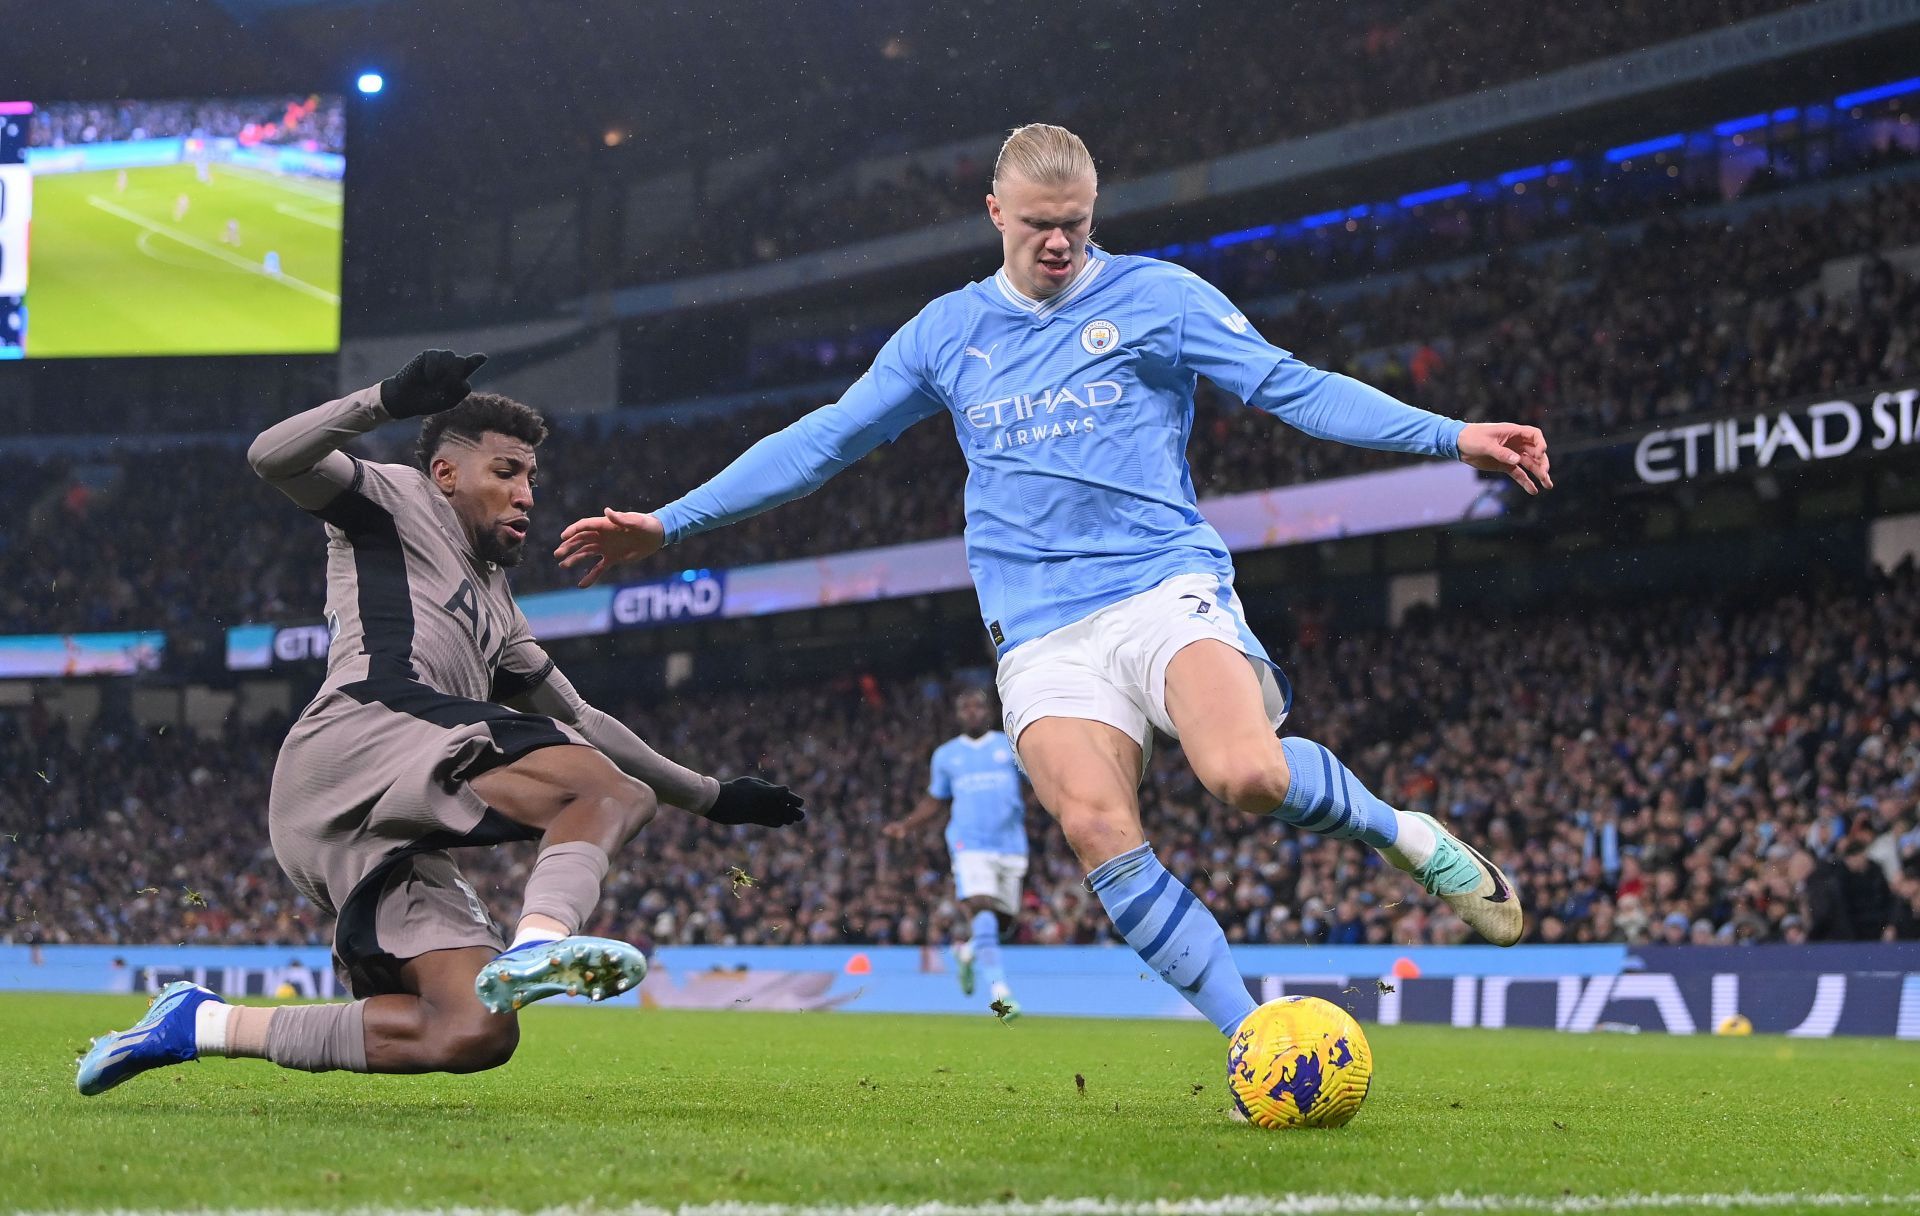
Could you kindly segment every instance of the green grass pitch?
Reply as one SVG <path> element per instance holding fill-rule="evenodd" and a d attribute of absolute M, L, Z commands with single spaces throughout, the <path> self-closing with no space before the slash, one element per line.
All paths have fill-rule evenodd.
<path fill-rule="evenodd" d="M 340 183 L 288 178 L 228 165 L 213 165 L 211 183 L 199 182 L 191 165 L 172 165 L 129 169 L 123 191 L 113 170 L 36 176 L 28 283 L 27 357 L 175 354 L 324 353 L 338 348 L 342 208 Z M 267 252 L 279 253 L 280 275 L 264 272 Z M 225 243 L 229 219 L 238 222 L 239 244 Z M 185 216 L 175 219 L 176 200 L 183 194 L 190 200 Z"/>
<path fill-rule="evenodd" d="M 1663 1210 L 1730 1210 L 1920 1211 L 1920 1045 L 1893 1041 L 1629 1037 L 1411 1027 L 1370 1028 L 1378 1069 L 1370 1099 L 1342 1131 L 1269 1133 L 1227 1121 L 1222 1040 L 1200 1024 L 1030 1018 L 1008 1025 L 981 1018 L 538 1009 L 524 1015 L 521 1053 L 503 1070 L 464 1077 L 385 1078 L 289 1073 L 262 1062 L 213 1060 L 155 1071 L 92 1100 L 73 1091 L 73 1060 L 92 1034 L 132 1023 L 144 1005 L 138 997 L 0 996 L 0 1208 L 26 1210 L 547 1208 L 761 1204 L 877 1213 L 881 1204 L 947 1203 L 999 1207 L 1075 1197 L 1113 1201 L 1092 1214 L 1172 1201 L 1190 1211 L 1260 1211 L 1200 1204 L 1211 1197 L 1297 1197 L 1279 1211 L 1367 1211 L 1366 1196 L 1399 1197 L 1393 1211 L 1652 1210 L 1591 1205 L 1629 1195 L 1674 1197 Z"/>

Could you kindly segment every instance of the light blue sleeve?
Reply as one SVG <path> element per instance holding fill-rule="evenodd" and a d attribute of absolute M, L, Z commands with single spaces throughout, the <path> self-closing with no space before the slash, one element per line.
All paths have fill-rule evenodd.
<path fill-rule="evenodd" d="M 1213 286 L 1191 273 L 1179 275 L 1174 284 L 1181 291 L 1178 362 L 1237 396 L 1307 434 L 1360 447 L 1458 458 L 1457 442 L 1464 423 L 1402 403 L 1390 395 L 1344 375 L 1313 368 L 1272 344 Z"/>
<path fill-rule="evenodd" d="M 810 412 L 782 430 L 760 440 L 708 482 L 656 512 L 670 543 L 735 522 L 813 492 L 837 473 L 915 423 L 945 408 L 929 390 L 917 349 L 918 316 L 887 341 L 867 373 L 836 402 Z"/>
<path fill-rule="evenodd" d="M 952 789 L 951 776 L 943 762 L 945 747 L 935 750 L 932 759 L 931 778 L 928 789 L 928 795 L 937 799 L 946 800 L 952 798 Z"/>

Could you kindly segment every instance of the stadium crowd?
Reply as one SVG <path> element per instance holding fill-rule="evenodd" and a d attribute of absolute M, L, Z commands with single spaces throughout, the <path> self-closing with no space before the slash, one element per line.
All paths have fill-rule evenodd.
<path fill-rule="evenodd" d="M 300 97 L 155 101 L 119 101 L 52 103 L 36 110 L 29 125 L 29 147 L 59 148 L 74 145 L 187 136 L 202 138 L 234 138 L 245 144 L 299 144 L 311 151 L 345 153 L 345 110 L 339 98 Z"/>
<path fill-rule="evenodd" d="M 1920 286 L 1878 251 L 1920 243 L 1920 182 L 1904 180 L 1810 204 L 1757 208 L 1733 223 L 1718 217 L 1653 220 L 1617 242 L 1596 230 L 1535 256 L 1500 253 L 1448 277 L 1412 275 L 1368 293 L 1322 303 L 1303 295 L 1255 312 L 1266 333 L 1317 365 L 1346 370 L 1411 402 L 1468 419 L 1508 418 L 1543 425 L 1557 444 L 1733 404 L 1751 408 L 1906 379 L 1920 371 L 1911 318 L 1920 314 Z M 318 534 L 249 474 L 236 446 L 211 446 L 124 457 L 119 478 L 97 492 L 42 464 L 0 492 L 0 507 L 29 522 L 19 537 L 0 536 L 0 632 L 143 628 L 310 617 L 320 613 Z M 803 507 L 772 512 L 663 552 L 650 570 L 734 566 L 959 534 L 965 471 L 945 422 L 920 424 L 831 482 Z M 603 433 L 564 425 L 541 451 L 546 476 L 535 517 L 535 555 L 514 577 L 521 593 L 567 586 L 566 575 L 543 556 L 566 522 L 605 506 L 655 506 L 709 477 L 752 443 L 815 402 L 772 390 L 767 405 L 700 420 Z M 1289 437 L 1272 420 L 1203 387 L 1188 455 L 1202 497 L 1384 467 L 1407 458 Z M 1212 271 L 1243 300 L 1268 298 L 1281 279 L 1255 244 Z M 1809 289 L 1830 259 L 1868 255 L 1857 289 L 1827 296 Z M 192 484 L 193 499 L 146 500 L 136 512 L 115 505 L 147 484 Z M 380 435 L 387 458 L 405 459 L 406 435 Z"/>
<path fill-rule="evenodd" d="M 1910 565 L 1873 582 L 1603 607 L 1589 604 L 1490 621 L 1485 612 L 1416 616 L 1394 630 L 1348 630 L 1308 608 L 1294 614 L 1287 666 L 1299 694 L 1289 727 L 1332 746 L 1384 798 L 1450 820 L 1500 861 L 1528 895 L 1534 940 L 1696 943 L 1920 937 L 1920 578 Z M 930 750 L 952 732 L 948 684 L 850 674 L 831 683 L 626 705 L 623 716 L 665 752 L 722 774 L 761 770 L 804 793 L 812 816 L 798 831 L 724 829 L 669 811 L 616 864 L 593 928 L 649 943 L 942 942 L 954 910 L 939 832 L 896 844 L 878 828 L 908 812 L 925 787 Z M 184 729 L 142 731 L 107 714 L 82 733 L 36 706 L 0 713 L 0 768 L 23 777 L 0 788 L 0 941 L 323 943 L 330 926 L 293 893 L 270 856 L 263 811 L 281 720 L 202 737 Z M 1324 842 L 1224 808 L 1195 784 L 1175 747 L 1161 742 L 1142 789 L 1146 825 L 1160 855 L 1243 942 L 1451 942 L 1467 933 L 1449 912 L 1355 844 Z M 1055 828 L 1030 808 L 1033 865 L 1015 935 L 1020 942 L 1105 942 L 1111 928 Z M 524 846 L 462 856 L 498 915 L 513 916 L 531 855 Z"/>
<path fill-rule="evenodd" d="M 1370 118 L 1718 27 L 1788 7 L 1793 0 L 1634 0 L 1571 12 L 1532 4 L 1468 10 L 1442 0 L 1392 1 L 1277 12 L 1269 5 L 1207 5 L 1203 16 L 1187 5 L 1129 4 L 1107 24 L 1126 38 L 1088 38 L 1089 14 L 1072 4 L 1030 14 L 1043 30 L 1022 44 L 1035 49 L 1030 59 L 1017 47 L 1000 48 L 995 80 L 1008 82 L 1008 94 L 997 99 L 1009 112 L 1046 115 L 1083 135 L 1109 183 Z M 644 277 L 666 277 L 762 262 L 977 213 L 992 164 L 969 152 L 935 165 L 916 157 L 858 187 L 832 190 L 832 206 L 820 203 L 857 136 L 847 129 L 847 114 L 888 114 L 893 142 L 925 148 L 969 133 L 936 107 L 918 137 L 901 135 L 944 67 L 909 57 L 840 80 L 841 87 L 814 98 L 816 136 L 794 140 L 778 162 L 732 192 L 706 200 L 701 214 L 726 214 L 728 225 L 708 224 L 637 251 L 629 270 Z M 1078 46 L 1101 80 L 1063 102 L 1054 48 Z M 1276 51 L 1275 30 L 1297 24 L 1312 25 L 1313 54 L 1290 55 Z"/>
<path fill-rule="evenodd" d="M 1285 345 L 1329 366 L 1373 367 L 1405 384 L 1412 370 L 1395 361 L 1425 346 L 1451 347 L 1524 321 L 1539 329 L 1539 309 L 1553 305 L 1599 335 L 1618 331 L 1635 306 L 1656 294 L 1670 311 L 1688 310 L 1702 323 L 1721 327 L 1742 320 L 1742 306 L 1782 301 L 1816 279 L 1825 260 L 1910 246 L 1920 239 L 1920 184 L 1898 177 L 1870 189 L 1735 211 L 1685 209 L 1682 198 L 1639 197 L 1633 208 L 1588 215 L 1584 207 L 1547 208 L 1502 216 L 1498 204 L 1428 208 L 1430 223 L 1413 214 L 1390 227 L 1329 225 L 1305 238 L 1261 237 L 1215 251 L 1193 243 L 1163 253 L 1219 286 Z M 772 339 L 752 349 L 742 387 L 771 388 L 862 372 L 891 330 L 871 327 L 838 338 Z M 1890 283 L 1871 282 L 1862 308 L 1904 303 Z M 1560 409 L 1555 416 L 1586 434 L 1606 426 Z M 1803 301 L 1815 325 L 1829 300 Z M 1591 191 L 1570 192 L 1567 203 L 1590 201 Z M 1903 148 L 1889 161 L 1909 162 L 1914 156 Z M 1317 284 L 1337 285 L 1329 292 L 1302 290 Z"/>

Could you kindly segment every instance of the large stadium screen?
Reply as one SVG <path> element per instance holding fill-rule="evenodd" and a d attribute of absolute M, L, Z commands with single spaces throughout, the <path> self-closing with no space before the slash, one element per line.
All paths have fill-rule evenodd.
<path fill-rule="evenodd" d="M 339 96 L 299 95 L 168 101 L 0 102 L 0 358 L 326 353 L 338 350 L 344 170 L 344 105 Z"/>

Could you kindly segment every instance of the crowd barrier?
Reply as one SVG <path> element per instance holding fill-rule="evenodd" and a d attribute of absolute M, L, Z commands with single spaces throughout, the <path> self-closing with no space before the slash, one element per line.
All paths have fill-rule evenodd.
<path fill-rule="evenodd" d="M 1842 1035 L 1920 1038 L 1920 943 L 1731 947 L 1525 946 L 1503 951 L 1492 947 L 1240 947 L 1234 957 L 1257 998 L 1303 993 L 1335 1000 L 1369 1023 L 1706 1034 L 1732 1014 L 1745 1015 L 1756 1032 L 1811 1037 Z M 791 947 L 677 946 L 661 948 L 639 993 L 608 1004 L 620 1007 L 985 1014 L 984 997 L 962 998 L 946 953 L 938 948 L 829 946 Z M 324 947 L 48 946 L 0 945 L 0 992 L 153 992 L 174 979 L 194 980 L 231 996 L 342 997 Z M 1025 1012 L 1034 1015 L 1192 1018 L 1192 1009 L 1125 948 L 1097 947 L 1008 947 L 1007 973 Z"/>

